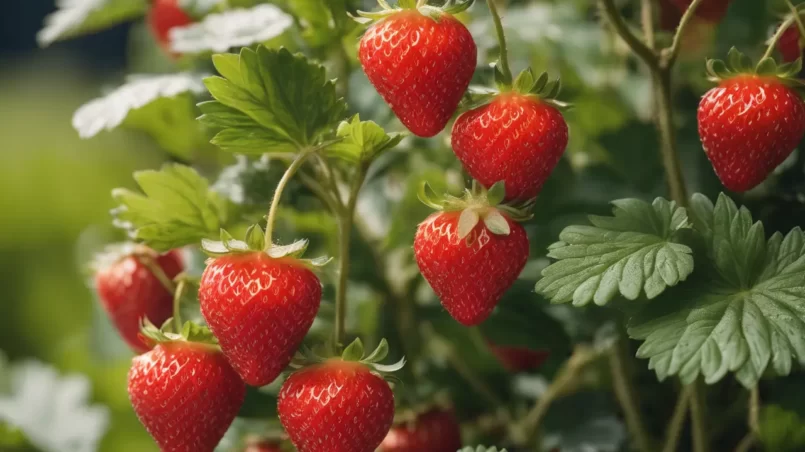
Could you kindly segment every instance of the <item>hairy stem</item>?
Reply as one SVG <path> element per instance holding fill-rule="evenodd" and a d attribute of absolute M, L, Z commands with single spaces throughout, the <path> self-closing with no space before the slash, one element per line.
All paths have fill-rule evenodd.
<path fill-rule="evenodd" d="M 641 19 L 645 43 L 650 50 L 654 51 L 656 47 L 656 43 L 654 26 L 655 14 L 655 0 L 641 0 Z"/>
<path fill-rule="evenodd" d="M 180 276 L 176 285 L 176 289 L 174 293 L 173 304 L 173 318 L 172 322 L 176 333 L 180 332 L 182 328 L 183 323 L 181 317 L 181 313 L 180 309 L 182 300 L 186 287 L 186 282 L 183 277 Z"/>
<path fill-rule="evenodd" d="M 698 380 L 690 385 L 691 396 L 690 408 L 693 449 L 694 452 L 709 452 L 709 436 L 706 428 L 704 394 L 704 385 Z"/>
<path fill-rule="evenodd" d="M 642 420 L 641 412 L 627 366 L 629 358 L 628 351 L 628 344 L 625 339 L 621 339 L 608 350 L 613 387 L 616 397 L 623 411 L 627 427 L 633 438 L 637 450 L 644 452 L 649 452 L 653 450 L 652 441 Z"/>
<path fill-rule="evenodd" d="M 761 58 L 761 61 L 771 57 L 779 41 L 787 29 L 797 21 L 798 15 L 793 15 L 786 18 L 781 24 L 776 31 L 772 38 L 768 41 L 768 45 L 766 50 L 764 54 Z"/>
<path fill-rule="evenodd" d="M 680 394 L 676 404 L 670 421 L 666 430 L 666 437 L 662 452 L 677 452 L 678 444 L 690 406 L 691 392 L 690 387 L 685 387 Z"/>
<path fill-rule="evenodd" d="M 696 11 L 703 0 L 693 0 L 693 1 L 683 15 L 675 33 L 671 46 L 663 52 L 663 58 L 661 64 L 662 68 L 669 69 L 675 64 L 681 49 L 681 43 L 685 30 L 692 20 Z"/>
<path fill-rule="evenodd" d="M 603 15 L 613 27 L 616 33 L 623 39 L 636 55 L 652 68 L 658 68 L 659 61 L 656 53 L 636 36 L 629 27 L 620 14 L 613 0 L 599 0 L 599 6 Z"/>
<path fill-rule="evenodd" d="M 312 152 L 308 150 L 302 150 L 291 163 L 278 184 L 273 197 L 267 217 L 267 221 L 265 233 L 265 246 L 268 250 L 273 244 L 273 229 L 279 204 L 284 190 L 289 182 L 297 171 L 302 165 L 306 159 Z"/>
<path fill-rule="evenodd" d="M 513 78 L 509 63 L 507 45 L 501 18 L 496 5 L 495 0 L 487 0 L 488 7 L 491 13 L 496 31 L 499 44 L 499 50 L 500 54 L 499 56 L 500 68 L 505 80 L 510 83 Z"/>
<path fill-rule="evenodd" d="M 796 6 L 789 0 L 785 0 L 786 5 L 788 6 L 793 16 L 799 32 L 801 37 L 805 37 L 805 24 L 800 16 L 799 12 Z"/>
<path fill-rule="evenodd" d="M 368 166 L 362 165 L 354 176 L 346 207 L 338 216 L 340 233 L 339 244 L 339 279 L 336 291 L 335 322 L 334 338 L 336 346 L 340 347 L 345 338 L 345 324 L 347 305 L 347 290 L 350 266 L 350 259 L 349 255 L 351 238 L 358 195 L 365 179 Z"/>
<path fill-rule="evenodd" d="M 687 205 L 687 192 L 677 149 L 677 144 L 673 114 L 673 105 L 671 79 L 671 70 L 657 70 L 654 74 L 654 87 L 658 111 L 658 127 L 660 134 L 660 145 L 663 164 L 665 170 L 671 198 L 679 205 L 683 206 Z"/>

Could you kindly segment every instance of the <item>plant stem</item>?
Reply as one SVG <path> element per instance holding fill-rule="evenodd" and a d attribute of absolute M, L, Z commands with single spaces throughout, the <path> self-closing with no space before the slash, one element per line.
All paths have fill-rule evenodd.
<path fill-rule="evenodd" d="M 805 37 L 805 24 L 802 20 L 796 6 L 789 0 L 784 0 L 791 11 L 791 12 L 795 20 L 798 30 L 800 34 L 800 38 Z"/>
<path fill-rule="evenodd" d="M 648 48 L 654 52 L 656 45 L 654 26 L 655 14 L 654 10 L 655 0 L 641 0 L 641 19 L 645 42 Z"/>
<path fill-rule="evenodd" d="M 644 452 L 651 452 L 653 441 L 649 436 L 642 420 L 640 408 L 638 404 L 627 366 L 628 357 L 627 340 L 621 339 L 608 350 L 613 387 L 617 399 L 623 411 L 627 427 L 634 439 L 637 450 Z"/>
<path fill-rule="evenodd" d="M 658 110 L 658 125 L 660 136 L 661 154 L 671 198 L 680 206 L 687 206 L 687 193 L 677 150 L 677 145 L 673 115 L 671 76 L 670 70 L 658 70 L 653 74 L 655 94 Z"/>
<path fill-rule="evenodd" d="M 339 279 L 336 291 L 335 322 L 335 328 L 334 335 L 336 347 L 340 347 L 343 343 L 345 338 L 345 323 L 347 304 L 347 288 L 349 276 L 350 264 L 350 242 L 358 196 L 366 176 L 367 166 L 363 163 L 354 176 L 346 207 L 339 215 L 339 227 L 340 231 L 339 248 Z"/>
<path fill-rule="evenodd" d="M 683 15 L 675 33 L 671 46 L 663 51 L 663 57 L 661 61 L 661 67 L 665 69 L 670 69 L 675 63 L 681 49 L 681 42 L 685 30 L 692 20 L 696 11 L 703 0 L 693 0 Z"/>
<path fill-rule="evenodd" d="M 284 190 L 288 183 L 310 154 L 311 150 L 301 150 L 289 166 L 279 182 L 275 191 L 267 217 L 267 221 L 265 233 L 265 244 L 267 250 L 273 245 L 272 236 L 275 219 L 279 204 Z"/>
<path fill-rule="evenodd" d="M 666 440 L 662 452 L 676 452 L 681 433 L 689 410 L 691 395 L 691 391 L 690 387 L 684 387 L 678 398 L 671 420 L 666 430 Z"/>
<path fill-rule="evenodd" d="M 186 282 L 181 274 L 177 282 L 173 300 L 173 325 L 176 333 L 180 332 L 182 328 L 183 322 L 182 322 L 180 309 L 181 303 L 186 287 Z"/>
<path fill-rule="evenodd" d="M 693 447 L 693 452 L 709 452 L 709 437 L 706 429 L 704 395 L 704 388 L 701 382 L 698 380 L 690 385 L 691 397 L 690 406 Z"/>
<path fill-rule="evenodd" d="M 750 391 L 748 415 L 748 425 L 751 432 L 758 434 L 760 430 L 759 412 L 760 410 L 760 397 L 758 384 L 756 384 Z"/>
<path fill-rule="evenodd" d="M 734 452 L 749 452 L 755 444 L 756 439 L 753 433 L 748 433 L 739 443 Z"/>
<path fill-rule="evenodd" d="M 488 7 L 492 16 L 499 44 L 499 54 L 500 69 L 507 83 L 511 83 L 513 76 L 509 64 L 507 47 L 504 30 L 501 18 L 496 5 L 495 0 L 487 0 Z"/>
<path fill-rule="evenodd" d="M 768 46 L 765 52 L 760 61 L 771 57 L 779 41 L 782 37 L 785 32 L 790 26 L 794 24 L 798 16 L 792 15 L 782 22 L 775 33 L 769 41 Z"/>
<path fill-rule="evenodd" d="M 619 12 L 613 0 L 599 0 L 599 6 L 604 17 L 606 17 L 617 33 L 627 44 L 633 51 L 640 58 L 653 69 L 659 67 L 659 61 L 656 53 L 636 36 L 630 29 Z"/>
<path fill-rule="evenodd" d="M 153 256 L 148 253 L 138 252 L 133 255 L 141 265 L 145 266 L 167 291 L 172 294 L 176 292 L 176 284 L 169 278 Z"/>

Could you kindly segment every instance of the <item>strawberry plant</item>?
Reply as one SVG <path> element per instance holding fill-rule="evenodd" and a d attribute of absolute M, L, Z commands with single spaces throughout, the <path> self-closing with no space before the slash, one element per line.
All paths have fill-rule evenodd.
<path fill-rule="evenodd" d="M 805 84 L 801 78 L 805 6 L 782 0 L 774 4 L 771 38 L 724 42 L 729 32 L 711 33 L 718 42 L 706 64 L 690 56 L 700 43 L 688 33 L 716 27 L 745 2 L 718 0 L 643 0 L 580 2 L 438 0 L 228 0 L 87 0 L 61 3 L 38 37 L 43 46 L 133 19 L 145 21 L 151 44 L 173 73 L 141 74 L 77 110 L 72 122 L 83 139 L 122 127 L 151 136 L 171 161 L 160 168 L 135 172 L 136 187 L 114 189 L 112 219 L 124 243 L 111 245 L 93 261 L 94 288 L 109 319 L 134 353 L 127 388 L 134 413 L 162 451 L 281 450 L 350 452 L 457 451 L 802 451 L 805 414 L 791 389 L 805 366 L 805 258 L 803 156 L 797 149 L 805 135 Z M 521 49 L 554 39 L 549 48 L 561 48 L 584 33 L 594 33 L 595 57 L 565 52 L 523 56 Z M 679 108 L 691 93 L 701 97 L 698 111 Z M 585 26 L 571 28 L 569 14 Z"/>

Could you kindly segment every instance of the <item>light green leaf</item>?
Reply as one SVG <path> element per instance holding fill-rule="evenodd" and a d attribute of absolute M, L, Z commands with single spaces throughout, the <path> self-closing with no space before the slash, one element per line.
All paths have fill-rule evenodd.
<path fill-rule="evenodd" d="M 689 227 L 686 210 L 662 198 L 657 198 L 652 204 L 636 199 L 627 199 L 614 201 L 613 217 L 590 216 L 591 226 L 569 226 L 560 235 L 560 241 L 549 248 L 549 257 L 559 260 L 543 270 L 543 278 L 537 282 L 536 290 L 556 303 L 572 302 L 578 306 L 594 303 L 603 306 L 619 294 L 630 300 L 635 300 L 643 293 L 649 300 L 659 295 L 668 287 L 674 286 L 688 277 L 693 270 L 692 250 L 679 240 L 678 232 Z"/>
<path fill-rule="evenodd" d="M 269 4 L 261 4 L 249 9 L 233 9 L 217 14 L 210 14 L 201 21 L 182 27 L 178 27 L 171 31 L 170 40 L 171 49 L 176 53 L 225 52 L 232 48 L 238 48 L 266 42 L 280 35 L 293 25 L 293 18 L 277 7 Z"/>
<path fill-rule="evenodd" d="M 406 134 L 402 133 L 395 133 L 387 134 L 384 129 L 372 121 L 361 121 L 357 114 L 350 119 L 341 122 L 337 130 L 337 136 L 343 140 L 330 146 L 325 151 L 330 155 L 352 163 L 368 162 L 382 153 L 395 147 L 405 138 Z"/>
<path fill-rule="evenodd" d="M 126 229 L 132 239 L 142 242 L 159 251 L 164 251 L 199 242 L 203 238 L 217 237 L 226 220 L 226 205 L 217 194 L 209 189 L 208 182 L 193 169 L 183 165 L 171 164 L 165 166 L 159 171 L 150 170 L 137 172 L 134 176 L 144 194 L 121 188 L 113 190 L 113 196 L 121 205 L 113 210 L 116 226 Z"/>
<path fill-rule="evenodd" d="M 692 382 L 701 374 L 709 384 L 717 382 L 729 372 L 735 372 L 737 379 L 746 387 L 752 387 L 769 366 L 779 375 L 789 375 L 794 359 L 805 365 L 805 236 L 799 227 L 784 237 L 778 233 L 764 242 L 762 225 L 753 222 L 747 209 L 738 209 L 728 197 L 722 195 L 714 207 L 698 198 L 691 207 L 697 228 L 705 238 L 713 262 L 699 273 L 694 281 L 655 300 L 630 321 L 629 335 L 644 342 L 638 351 L 638 357 L 649 359 L 649 367 L 655 370 L 660 380 L 676 374 L 686 383 Z"/>
<path fill-rule="evenodd" d="M 283 6 L 297 18 L 302 31 L 302 36 L 309 45 L 316 47 L 331 45 L 334 40 L 339 39 L 338 27 L 343 28 L 347 25 L 352 26 L 352 22 L 345 13 L 333 15 L 333 11 L 345 11 L 347 6 L 345 0 L 280 0 L 279 4 Z"/>
<path fill-rule="evenodd" d="M 210 77 L 205 80 L 205 85 L 216 100 L 198 105 L 203 113 L 200 119 L 208 127 L 219 130 L 211 142 L 225 150 L 244 153 L 293 152 L 302 147 L 314 145 L 321 140 L 323 134 L 332 130 L 336 122 L 342 118 L 346 108 L 344 101 L 336 95 L 335 86 L 327 77 L 323 67 L 308 60 L 302 54 L 293 55 L 287 49 L 272 50 L 261 46 L 256 51 L 245 47 L 239 55 L 214 56 L 213 62 L 224 77 Z"/>
<path fill-rule="evenodd" d="M 57 5 L 57 10 L 45 18 L 45 27 L 37 33 L 37 40 L 40 46 L 46 47 L 56 41 L 94 32 L 110 27 L 122 22 L 134 19 L 143 15 L 149 6 L 149 0 L 58 0 Z"/>

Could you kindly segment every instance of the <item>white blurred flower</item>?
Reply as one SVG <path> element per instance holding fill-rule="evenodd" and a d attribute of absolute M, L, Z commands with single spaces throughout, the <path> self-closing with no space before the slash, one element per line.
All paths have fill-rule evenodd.
<path fill-rule="evenodd" d="M 11 395 L 0 395 L 0 420 L 21 429 L 33 445 L 46 452 L 93 452 L 97 450 L 99 441 L 106 431 L 109 423 L 109 413 L 106 407 L 95 405 L 88 405 L 90 394 L 90 385 L 87 377 L 76 375 L 60 376 L 55 369 L 40 362 L 28 361 L 12 367 L 10 381 Z"/>

